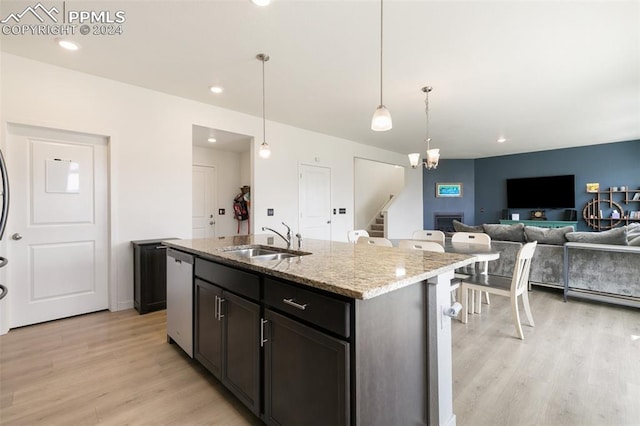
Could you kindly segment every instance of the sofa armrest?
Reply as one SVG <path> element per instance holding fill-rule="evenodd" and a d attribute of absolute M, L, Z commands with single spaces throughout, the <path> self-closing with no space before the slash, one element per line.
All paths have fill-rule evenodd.
<path fill-rule="evenodd" d="M 491 244 L 492 248 L 500 253 L 499 259 L 488 262 L 488 274 L 506 277 L 512 277 L 517 254 L 523 244 L 518 242 L 492 240 Z"/>
<path fill-rule="evenodd" d="M 640 246 L 632 246 L 618 245 L 602 244 L 586 243 L 572 242 L 568 242 L 564 244 L 565 249 L 569 249 L 573 248 L 590 250 L 605 251 L 619 252 L 624 253 L 636 253 L 640 254 Z"/>
<path fill-rule="evenodd" d="M 568 295 L 598 294 L 602 300 L 615 298 L 628 300 L 624 304 L 631 306 L 640 306 L 640 247 L 630 246 L 570 242 L 564 245 L 564 297 L 566 301 Z"/>

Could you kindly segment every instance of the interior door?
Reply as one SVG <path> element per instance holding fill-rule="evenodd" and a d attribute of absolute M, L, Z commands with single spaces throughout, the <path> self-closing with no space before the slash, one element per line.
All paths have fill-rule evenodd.
<path fill-rule="evenodd" d="M 215 167 L 193 165 L 192 173 L 192 236 L 194 239 L 199 238 L 213 238 L 216 236 L 215 223 L 215 214 L 217 195 L 217 176 Z"/>
<path fill-rule="evenodd" d="M 10 313 L 10 328 L 101 310 L 108 308 L 108 217 L 107 138 L 91 135 L 29 126 L 9 125 L 7 161 L 12 189 L 12 208 L 7 229 L 7 249 L 11 262 L 7 267 L 8 285 L 11 290 Z"/>
<path fill-rule="evenodd" d="M 300 227 L 300 232 L 304 238 L 310 238 L 327 240 L 331 240 L 331 169 L 327 167 L 304 165 L 300 165 L 299 206 Z"/>

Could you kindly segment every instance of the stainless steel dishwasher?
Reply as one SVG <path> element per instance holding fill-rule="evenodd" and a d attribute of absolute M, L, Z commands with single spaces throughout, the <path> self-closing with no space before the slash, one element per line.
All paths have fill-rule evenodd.
<path fill-rule="evenodd" d="M 167 306 L 167 338 L 169 342 L 174 342 L 180 346 L 192 359 L 193 357 L 193 328 L 192 324 L 193 318 L 193 268 L 194 260 L 193 256 L 170 248 L 167 251 L 167 298 L 166 302 Z"/>

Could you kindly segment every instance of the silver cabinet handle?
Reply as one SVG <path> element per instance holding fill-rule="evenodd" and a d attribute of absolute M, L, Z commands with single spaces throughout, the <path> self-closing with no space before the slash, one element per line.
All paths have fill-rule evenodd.
<path fill-rule="evenodd" d="M 266 323 L 267 325 L 268 320 L 262 319 L 261 318 L 260 337 L 261 343 L 260 343 L 262 348 L 266 342 L 267 343 L 269 341 L 265 337 L 264 327 Z"/>
<path fill-rule="evenodd" d="M 217 318 L 220 322 L 224 316 L 222 313 L 222 303 L 226 300 L 220 297 L 218 299 L 218 310 L 217 308 L 218 314 Z"/>
<path fill-rule="evenodd" d="M 14 240 L 21 240 L 23 238 L 19 233 L 15 233 L 10 237 Z"/>
<path fill-rule="evenodd" d="M 305 310 L 307 305 L 308 304 L 299 304 L 294 301 L 294 299 L 290 298 L 292 299 L 283 299 L 283 302 L 289 305 L 301 310 Z"/>
<path fill-rule="evenodd" d="M 217 319 L 218 319 L 218 296 L 216 295 L 213 297 L 215 298 L 214 305 L 214 318 Z"/>

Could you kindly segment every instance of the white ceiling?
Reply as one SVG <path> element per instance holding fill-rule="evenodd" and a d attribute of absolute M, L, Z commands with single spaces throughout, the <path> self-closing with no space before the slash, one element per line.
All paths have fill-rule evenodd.
<path fill-rule="evenodd" d="M 213 129 L 197 125 L 192 125 L 192 144 L 196 146 L 212 149 L 235 152 L 238 153 L 249 151 L 252 138 L 249 136 L 221 130 L 219 129 Z M 209 142 L 210 137 L 211 138 L 215 139 L 215 142 Z"/>
<path fill-rule="evenodd" d="M 271 5 L 261 9 L 247 0 L 219 1 L 66 1 L 66 9 L 126 11 L 122 36 L 75 35 L 83 47 L 76 53 L 64 51 L 53 44 L 53 36 L 2 36 L 3 51 L 261 117 L 261 64 L 254 56 L 261 51 L 272 56 L 266 67 L 267 119 L 403 153 L 424 150 L 425 119 L 423 86 L 431 84 L 430 109 L 432 147 L 441 148 L 442 158 L 474 158 L 522 152 L 640 139 L 640 1 L 413 1 L 389 0 L 384 3 L 384 102 L 393 116 L 393 130 L 379 134 L 370 130 L 371 115 L 379 102 L 379 1 L 297 1 L 273 0 Z M 0 8 L 2 18 L 37 2 L 2 1 Z M 214 83 L 226 88 L 222 95 L 212 95 L 207 88 Z M 508 140 L 501 145 L 495 140 L 502 135 Z"/>

